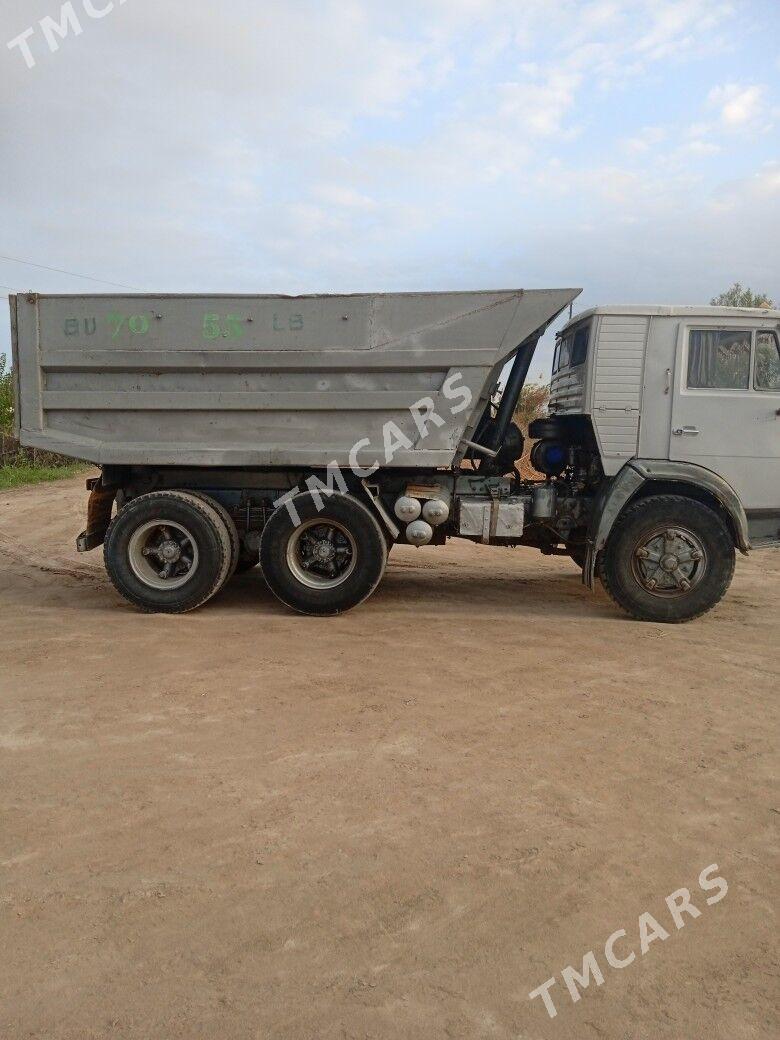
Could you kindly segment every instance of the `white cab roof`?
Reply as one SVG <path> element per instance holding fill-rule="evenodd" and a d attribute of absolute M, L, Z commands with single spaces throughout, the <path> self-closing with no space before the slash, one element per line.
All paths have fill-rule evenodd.
<path fill-rule="evenodd" d="M 573 316 L 562 331 L 579 322 L 595 315 L 628 315 L 651 316 L 746 318 L 780 321 L 780 309 L 705 306 L 625 305 L 610 305 L 591 308 Z"/>

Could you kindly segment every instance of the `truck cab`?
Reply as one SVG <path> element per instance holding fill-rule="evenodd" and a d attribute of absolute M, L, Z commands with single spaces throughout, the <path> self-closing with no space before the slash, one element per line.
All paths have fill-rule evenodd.
<path fill-rule="evenodd" d="M 646 513 L 658 497 L 682 499 L 709 508 L 726 524 L 736 547 L 742 550 L 780 544 L 780 310 L 712 307 L 595 307 L 572 318 L 557 336 L 551 378 L 550 415 L 544 430 L 548 436 L 558 427 L 569 441 L 578 422 L 591 434 L 602 477 L 589 522 L 584 578 L 589 585 L 603 560 L 615 527 L 629 505 L 644 502 Z M 656 594 L 663 575 L 634 559 L 634 571 Z M 636 550 L 673 559 L 673 552 L 664 553 L 663 541 L 649 539 Z M 694 537 L 681 553 L 705 551 Z M 679 585 L 687 586 L 690 573 L 677 568 Z"/>
<path fill-rule="evenodd" d="M 604 474 L 614 477 L 630 459 L 665 460 L 703 468 L 725 480 L 738 495 L 747 517 L 752 541 L 776 538 L 780 519 L 780 311 L 714 307 L 600 307 L 589 310 L 570 321 L 557 338 L 551 381 L 550 414 L 588 416 L 592 425 Z"/>

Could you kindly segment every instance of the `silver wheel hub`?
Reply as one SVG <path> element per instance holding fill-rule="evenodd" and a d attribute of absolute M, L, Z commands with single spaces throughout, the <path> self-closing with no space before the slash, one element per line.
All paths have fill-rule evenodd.
<path fill-rule="evenodd" d="M 333 589 L 345 582 L 353 572 L 357 563 L 357 546 L 351 533 L 345 526 L 331 519 L 322 520 L 314 519 L 303 523 L 293 531 L 287 546 L 287 564 L 297 580 L 309 588 L 320 590 Z"/>
<path fill-rule="evenodd" d="M 332 561 L 336 555 L 336 550 L 334 545 L 327 541 L 321 541 L 316 544 L 313 552 L 314 556 L 317 561 L 326 563 Z"/>
<path fill-rule="evenodd" d="M 128 544 L 128 562 L 135 576 L 147 587 L 163 591 L 172 591 L 181 587 L 192 578 L 199 565 L 199 553 L 197 545 L 190 531 L 179 523 L 165 520 L 155 520 L 143 524 L 135 530 Z"/>
<path fill-rule="evenodd" d="M 658 596 L 674 596 L 689 592 L 703 577 L 707 568 L 707 559 L 704 547 L 697 536 L 692 532 L 682 527 L 655 529 L 648 534 L 643 535 L 633 552 L 631 561 L 633 576 L 644 589 Z"/>
<path fill-rule="evenodd" d="M 176 562 L 181 558 L 182 552 L 181 548 L 177 542 L 170 540 L 163 542 L 159 549 L 159 556 L 166 562 Z"/>

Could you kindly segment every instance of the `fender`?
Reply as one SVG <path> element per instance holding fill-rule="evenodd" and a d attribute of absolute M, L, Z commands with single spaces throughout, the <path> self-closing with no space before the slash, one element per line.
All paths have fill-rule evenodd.
<path fill-rule="evenodd" d="M 744 555 L 751 549 L 745 511 L 737 493 L 722 477 L 710 470 L 695 464 L 665 460 L 633 459 L 622 468 L 611 482 L 605 483 L 597 496 L 588 529 L 586 561 L 583 570 L 583 582 L 591 591 L 594 587 L 595 567 L 598 554 L 605 546 L 616 520 L 625 507 L 643 486 L 653 481 L 674 482 L 692 484 L 709 492 L 717 499 L 731 518 L 736 536 L 736 545 Z"/>

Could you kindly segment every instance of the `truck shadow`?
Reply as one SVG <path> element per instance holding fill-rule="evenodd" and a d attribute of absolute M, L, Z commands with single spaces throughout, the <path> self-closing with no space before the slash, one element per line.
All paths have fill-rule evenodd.
<path fill-rule="evenodd" d="M 421 567 L 391 563 L 380 585 L 369 599 L 356 610 L 382 614 L 407 615 L 413 610 L 416 620 L 446 615 L 465 619 L 481 616 L 497 617 L 556 616 L 571 618 L 606 618 L 626 620 L 598 586 L 595 595 L 582 585 L 580 574 L 572 567 L 572 573 L 540 573 L 525 575 L 473 572 L 467 566 Z M 234 579 L 206 609 L 250 610 L 276 616 L 287 612 L 269 590 L 260 571 L 255 570 Z"/>
<path fill-rule="evenodd" d="M 347 616 L 408 616 L 413 612 L 415 619 L 421 621 L 448 616 L 467 623 L 476 618 L 499 618 L 548 617 L 628 620 L 609 600 L 598 585 L 594 595 L 583 586 L 577 569 L 565 562 L 553 570 L 547 564 L 542 571 L 533 565 L 526 571 L 513 566 L 508 570 L 440 559 L 434 563 L 413 561 L 399 557 L 391 560 L 382 582 L 370 598 Z M 60 610 L 124 610 L 137 613 L 112 587 L 102 568 L 74 565 L 65 567 L 48 560 L 44 567 L 39 564 L 32 570 L 41 575 L 41 594 L 51 592 L 47 577 L 55 581 L 64 594 L 58 597 Z M 294 619 L 300 617 L 280 603 L 268 588 L 261 572 L 259 568 L 236 577 L 196 614 L 240 613 Z M 79 586 L 79 595 L 73 598 L 64 591 Z"/>

